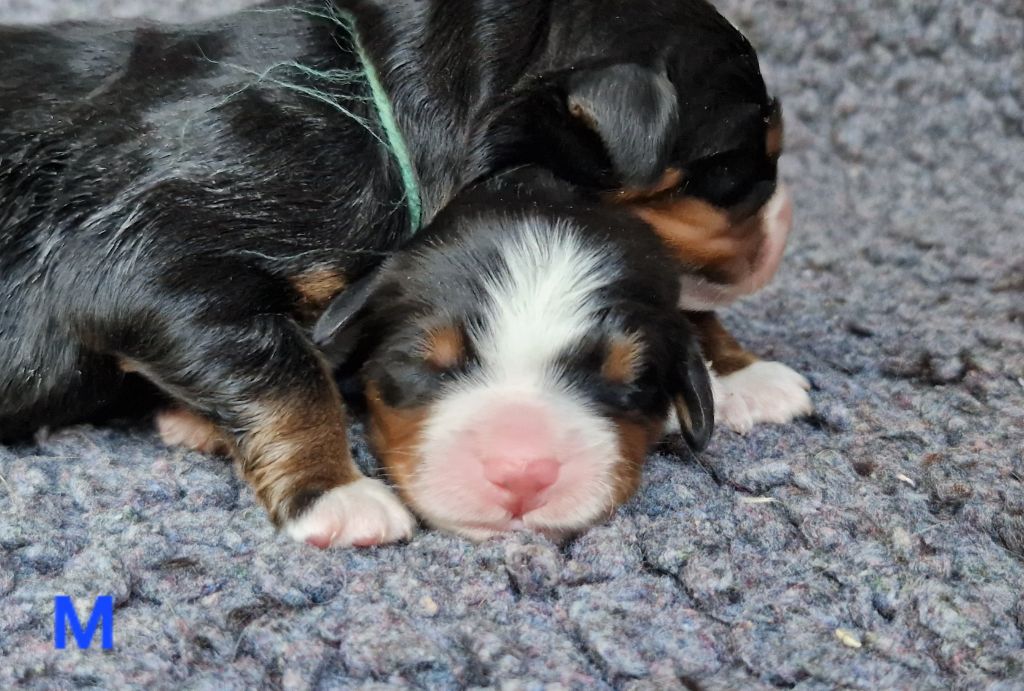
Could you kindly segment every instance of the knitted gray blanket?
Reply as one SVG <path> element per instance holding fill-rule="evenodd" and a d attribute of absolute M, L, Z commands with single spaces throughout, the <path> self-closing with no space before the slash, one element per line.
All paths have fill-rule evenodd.
<path fill-rule="evenodd" d="M 786 105 L 788 150 L 783 167 L 797 197 L 797 224 L 783 271 L 771 287 L 725 314 L 725 320 L 754 351 L 792 365 L 813 381 L 816 416 L 792 425 L 760 428 L 743 438 L 722 428 L 699 460 L 667 449 L 651 458 L 642 490 L 614 519 L 561 546 L 524 534 L 475 545 L 445 534 L 423 531 L 407 546 L 321 553 L 279 537 L 224 461 L 160 446 L 152 431 L 81 428 L 54 431 L 31 446 L 0 448 L 0 688 L 377 688 L 392 687 L 609 688 L 979 688 L 1024 689 L 1024 19 L 1021 0 L 722 0 L 722 7 L 760 48 L 767 79 Z M 0 0 L 0 22 L 139 15 L 179 20 L 237 6 L 242 0 Z M 73 595 L 83 622 L 97 594 L 113 595 L 114 650 L 54 650 L 54 597 Z M 359 430 L 354 430 L 357 459 L 373 470 Z"/>

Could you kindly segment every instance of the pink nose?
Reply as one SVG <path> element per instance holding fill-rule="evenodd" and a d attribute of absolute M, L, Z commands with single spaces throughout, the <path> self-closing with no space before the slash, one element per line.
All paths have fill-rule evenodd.
<path fill-rule="evenodd" d="M 500 490 L 495 501 L 517 518 L 543 505 L 543 492 L 558 481 L 560 469 L 558 447 L 550 412 L 532 404 L 510 401 L 485 411 L 472 437 L 472 455 L 479 461 L 486 482 Z"/>
<path fill-rule="evenodd" d="M 506 491 L 511 495 L 503 504 L 516 518 L 541 505 L 538 498 L 541 493 L 557 481 L 560 467 L 559 463 L 554 458 L 540 458 L 528 460 L 505 458 L 492 458 L 484 461 L 484 474 L 486 479 L 494 485 Z"/>

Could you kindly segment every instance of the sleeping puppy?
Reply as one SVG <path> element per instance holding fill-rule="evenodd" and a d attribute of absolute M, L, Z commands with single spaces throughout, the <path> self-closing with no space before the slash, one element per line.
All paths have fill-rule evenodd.
<path fill-rule="evenodd" d="M 362 477 L 349 458 L 343 410 L 328 367 L 309 339 L 309 328 L 333 297 L 374 268 L 467 187 L 517 165 L 537 163 L 650 224 L 699 286 L 724 287 L 727 299 L 758 284 L 781 255 L 787 204 L 774 179 L 781 126 L 747 42 L 706 3 L 609 0 L 494 2 L 488 0 L 282 1 L 205 23 L 183 27 L 67 25 L 42 29 L 0 29 L 0 440 L 26 436 L 38 428 L 90 420 L 124 403 L 128 389 L 154 391 L 214 423 L 276 525 L 292 525 L 327 493 L 365 520 L 370 532 L 347 529 L 331 538 L 332 544 L 394 540 L 411 524 L 390 519 L 404 511 L 384 487 Z M 165 418 L 165 437 L 187 441 L 189 426 L 173 415 Z"/>
<path fill-rule="evenodd" d="M 523 90 L 521 97 L 537 106 L 536 119 L 562 122 L 537 103 L 565 102 L 573 126 L 537 130 L 534 140 L 547 155 L 547 165 L 577 183 L 599 191 L 603 201 L 621 205 L 651 225 L 685 269 L 681 306 L 688 311 L 717 377 L 719 422 L 741 433 L 760 422 L 786 422 L 812 411 L 806 379 L 781 363 L 763 362 L 741 346 L 724 328 L 713 312 L 763 288 L 778 269 L 794 216 L 790 193 L 778 180 L 778 161 L 783 149 L 784 129 L 781 105 L 767 93 L 755 51 L 746 38 L 707 2 L 692 0 L 674 2 L 597 0 L 557 3 L 550 16 L 560 40 L 577 49 L 573 70 L 546 74 L 536 81 L 554 92 Z M 604 148 L 596 157 L 585 142 L 594 133 Z"/>
<path fill-rule="evenodd" d="M 342 294 L 319 322 L 315 336 L 335 362 L 363 362 L 360 372 L 370 413 L 370 436 L 376 455 L 408 504 L 431 525 L 477 539 L 520 527 L 557 537 L 575 532 L 607 516 L 636 491 L 647 451 L 661 437 L 670 416 L 692 448 L 703 449 L 712 433 L 714 410 L 711 382 L 688 320 L 678 311 L 679 271 L 654 232 L 630 215 L 581 204 L 552 186 L 538 187 L 531 172 L 531 184 L 472 191 L 453 202 L 430 227 L 357 288 Z M 336 512 L 332 495 L 326 495 L 291 529 L 299 537 L 325 534 L 323 522 Z"/>

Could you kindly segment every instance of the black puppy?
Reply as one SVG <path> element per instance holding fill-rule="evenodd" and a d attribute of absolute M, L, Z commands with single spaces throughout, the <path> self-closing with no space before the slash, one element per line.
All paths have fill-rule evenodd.
<path fill-rule="evenodd" d="M 74 26 L 0 30 L 0 438 L 14 438 L 37 428 L 90 418 L 121 398 L 123 386 L 141 379 L 224 430 L 245 474 L 277 524 L 297 519 L 326 492 L 361 481 L 348 456 L 342 409 L 327 367 L 307 337 L 307 326 L 350 281 L 366 273 L 469 184 L 520 163 L 533 162 L 644 212 L 657 206 L 652 224 L 674 248 L 667 200 L 711 204 L 718 226 L 762 234 L 762 209 L 774 193 L 778 122 L 748 44 L 705 3 L 566 1 L 405 0 L 388 2 L 278 3 L 205 24 L 175 28 Z M 686 265 L 716 281 L 735 282 L 737 274 L 695 259 Z M 391 497 L 376 487 L 353 495 L 365 503 L 388 508 Z"/>

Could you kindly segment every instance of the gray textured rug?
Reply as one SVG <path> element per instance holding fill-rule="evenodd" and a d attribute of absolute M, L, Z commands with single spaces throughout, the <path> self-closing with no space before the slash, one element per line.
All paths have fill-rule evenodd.
<path fill-rule="evenodd" d="M 93 685 L 109 688 L 343 688 L 379 685 L 609 688 L 673 687 L 684 677 L 709 688 L 832 687 L 881 688 L 1024 687 L 1024 5 L 1018 0 L 728 0 L 723 6 L 761 48 L 767 77 L 786 105 L 789 149 L 784 168 L 799 198 L 798 226 L 783 273 L 771 288 L 726 315 L 747 344 L 810 375 L 819 412 L 815 419 L 742 437 L 721 430 L 699 465 L 660 455 L 651 460 L 641 494 L 618 517 L 562 548 L 522 534 L 476 547 L 447 535 L 424 531 L 408 547 L 320 553 L 277 538 L 245 489 L 219 460 L 162 448 L 151 433 L 82 428 L 56 432 L 32 448 L 0 448 L 0 688 Z M 82 597 L 111 592 L 116 600 L 114 652 L 52 650 L 53 596 L 65 592 Z M 0 21 L 140 14 L 172 18 L 212 11 L 202 0 L 8 0 L 0 5 Z"/>

